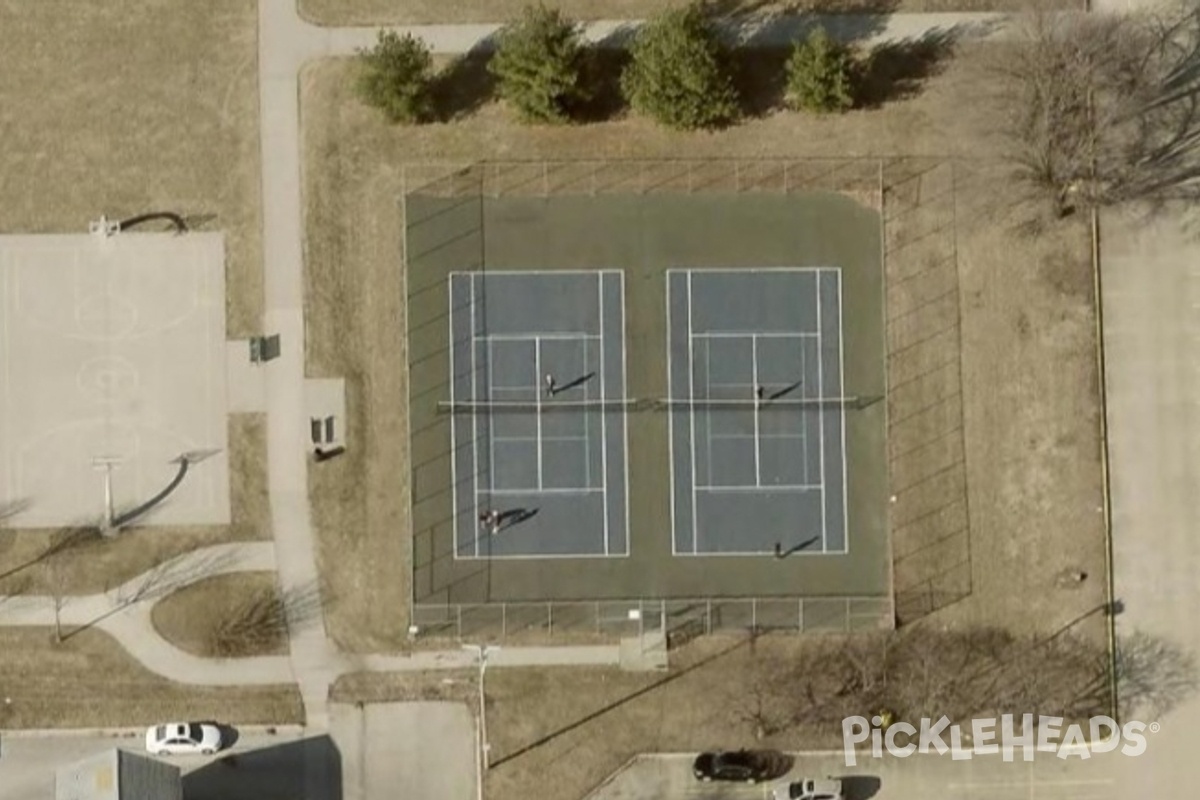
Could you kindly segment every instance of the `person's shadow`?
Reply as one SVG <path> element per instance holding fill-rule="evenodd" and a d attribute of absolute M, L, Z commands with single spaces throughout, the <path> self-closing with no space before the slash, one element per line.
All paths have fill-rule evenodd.
<path fill-rule="evenodd" d="M 499 523 L 498 530 L 503 530 L 520 524 L 530 519 L 538 514 L 539 509 L 516 508 L 502 512 L 499 517 Z"/>

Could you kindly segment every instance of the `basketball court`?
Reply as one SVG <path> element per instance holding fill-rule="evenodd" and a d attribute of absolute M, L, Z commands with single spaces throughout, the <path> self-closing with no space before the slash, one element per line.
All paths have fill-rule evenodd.
<path fill-rule="evenodd" d="M 116 513 L 135 507 L 161 492 L 180 471 L 181 456 L 217 451 L 192 467 L 175 492 L 141 520 L 153 524 L 227 524 L 230 519 L 226 416 L 224 238 L 218 233 L 159 234 L 129 233 L 114 235 L 0 235 L 0 503 L 28 504 L 8 524 L 21 528 L 94 524 L 104 519 L 108 491 Z"/>

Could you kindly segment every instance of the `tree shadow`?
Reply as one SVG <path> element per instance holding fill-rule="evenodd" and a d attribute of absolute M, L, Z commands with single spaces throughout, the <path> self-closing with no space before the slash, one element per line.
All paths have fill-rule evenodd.
<path fill-rule="evenodd" d="M 0 573 L 0 583 L 61 554 L 85 550 L 103 541 L 99 526 L 94 525 L 80 524 L 66 527 L 55 531 L 48 546 L 35 556 Z"/>
<path fill-rule="evenodd" d="M 908 98 L 916 94 L 926 80 L 936 75 L 952 54 L 960 34 L 956 28 L 933 30 L 917 38 L 885 43 L 874 47 L 860 63 L 856 91 L 856 105 L 865 108 L 877 108 L 886 102 Z"/>
<path fill-rule="evenodd" d="M 433 120 L 441 122 L 451 122 L 474 113 L 494 97 L 497 81 L 488 69 L 495 45 L 490 37 L 479 42 L 468 52 L 454 57 L 450 63 L 434 76 L 430 88 L 433 110 Z"/>
<path fill-rule="evenodd" d="M 746 117 L 762 117 L 782 107 L 785 100 L 786 83 L 785 66 L 792 53 L 792 46 L 763 46 L 734 49 L 730 55 L 730 65 L 742 112 Z"/>
<path fill-rule="evenodd" d="M 1127 635 L 1118 637 L 1116 644 L 1116 677 L 1118 706 L 1122 719 L 1143 718 L 1160 718 L 1195 693 L 1200 684 L 1195 655 L 1173 643 L 1141 631 L 1135 631 Z"/>

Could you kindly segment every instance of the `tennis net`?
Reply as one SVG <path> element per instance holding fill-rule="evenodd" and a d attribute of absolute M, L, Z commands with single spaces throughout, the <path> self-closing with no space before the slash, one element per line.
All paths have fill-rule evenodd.
<path fill-rule="evenodd" d="M 546 414 L 588 411 L 649 412 L 678 411 L 779 411 L 812 409 L 821 410 L 833 409 L 854 410 L 864 408 L 872 402 L 872 398 L 848 397 L 753 399 L 668 398 L 625 398 L 582 400 L 546 400 L 496 401 L 482 400 L 460 401 L 438 401 L 438 413 L 450 414 L 513 413 L 518 414 L 541 413 Z"/>

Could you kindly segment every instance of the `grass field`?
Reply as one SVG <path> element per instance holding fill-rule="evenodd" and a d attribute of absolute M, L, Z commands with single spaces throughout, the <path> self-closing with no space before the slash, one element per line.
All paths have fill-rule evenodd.
<path fill-rule="evenodd" d="M 316 375 L 345 375 L 351 380 L 352 440 L 366 443 L 312 492 L 325 561 L 337 561 L 326 573 L 341 604 L 390 610 L 373 618 L 344 615 L 331 626 L 340 641 L 372 646 L 401 646 L 408 564 L 379 561 L 401 558 L 406 519 L 405 453 L 403 311 L 399 306 L 401 218 L 397 206 L 406 162 L 535 159 L 883 155 L 956 157 L 961 168 L 952 196 L 955 216 L 950 242 L 958 267 L 961 354 L 961 464 L 969 489 L 970 536 L 940 542 L 936 518 L 910 539 L 924 550 L 922 574 L 936 574 L 942 565 L 965 563 L 971 596 L 942 613 L 949 619 L 1007 625 L 1016 630 L 1042 629 L 1062 623 L 1104 601 L 1102 493 L 1099 460 L 1097 376 L 1087 227 L 1074 219 L 1037 231 L 1027 223 L 1033 211 L 1009 196 L 983 166 L 986 149 L 959 112 L 967 71 L 953 61 L 912 97 L 826 119 L 772 112 L 724 132 L 687 134 L 665 131 L 639 119 L 626 119 L 575 127 L 528 127 L 516 124 L 501 106 L 488 102 L 451 123 L 409 127 L 387 125 L 353 98 L 351 61 L 331 60 L 311 65 L 303 75 L 306 162 L 318 166 L 307 173 L 309 371 Z M 890 220 L 889 236 L 918 238 L 931 216 L 921 211 Z M 1063 590 L 1055 576 L 1074 567 L 1099 578 L 1075 589 Z M 936 202 L 929 184 L 921 207 Z M 917 247 L 907 259 L 933 257 Z"/>
<path fill-rule="evenodd" d="M 184 651 L 203 657 L 243 657 L 267 655 L 288 655 L 287 632 L 269 626 L 262 632 L 263 636 L 250 638 L 231 636 L 221 639 L 221 626 L 233 620 L 244 619 L 248 610 L 265 597 L 278 598 L 277 580 L 274 572 L 239 572 L 203 579 L 172 593 L 155 603 L 151 615 L 154 627 L 162 637 Z M 232 651 L 221 646 L 223 641 L 234 647 Z"/>
<path fill-rule="evenodd" d="M 447 4 L 438 0 L 299 0 L 299 11 L 304 18 L 317 24 L 332 26 L 351 25 L 502 22 L 517 16 L 529 0 L 472 0 Z M 1030 4 L 1024 0 L 716 0 L 714 6 L 729 14 L 772 14 L 814 11 L 825 13 L 909 13 L 922 12 L 1022 10 Z M 581 20 L 606 19 L 639 19 L 680 4 L 680 0 L 556 0 L 546 5 L 559 8 L 570 17 Z M 1054 8 L 1081 8 L 1081 4 L 1063 0 L 1054 0 Z"/>
<path fill-rule="evenodd" d="M 231 339 L 262 331 L 263 283 L 261 264 L 257 83 L 256 1 L 252 0 L 214 0 L 198 4 L 181 0 L 146 0 L 132 9 L 122 4 L 69 0 L 49 0 L 34 3 L 6 0 L 0 3 L 0 45 L 4 67 L 0 72 L 6 201 L 0 209 L 0 230 L 7 233 L 86 232 L 88 222 L 105 213 L 111 220 L 160 209 L 180 213 L 199 229 L 224 231 L 227 237 L 227 322 Z"/>
<path fill-rule="evenodd" d="M 143 726 L 167 719 L 218 719 L 229 724 L 274 723 L 301 723 L 304 717 L 298 690 L 290 686 L 208 688 L 174 683 L 148 671 L 129 657 L 113 638 L 97 630 L 84 631 L 57 645 L 52 628 L 0 628 L 0 680 L 4 697 L 12 700 L 0 706 L 0 728 L 54 728 Z"/>
<path fill-rule="evenodd" d="M 6 530 L 0 540 L 0 594 L 55 594 L 78 595 L 100 592 L 123 583 L 154 566 L 196 548 L 229 541 L 264 540 L 271 538 L 269 505 L 267 493 L 265 416 L 258 414 L 230 414 L 229 431 L 232 525 L 130 528 L 111 540 L 91 534 L 62 549 L 55 549 L 71 532 L 52 529 Z"/>

